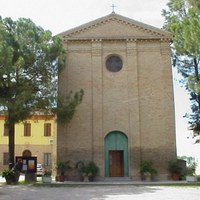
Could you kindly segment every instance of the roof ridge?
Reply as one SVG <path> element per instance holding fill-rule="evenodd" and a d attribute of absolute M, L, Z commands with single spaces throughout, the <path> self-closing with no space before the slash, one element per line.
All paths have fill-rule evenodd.
<path fill-rule="evenodd" d="M 166 37 L 167 36 L 171 38 L 172 36 L 172 34 L 171 33 L 158 28 L 144 23 L 127 17 L 117 14 L 113 12 L 112 13 L 102 17 L 96 19 L 89 22 L 85 23 L 81 25 L 68 30 L 60 33 L 58 36 L 64 37 L 68 35 L 69 36 L 72 34 L 74 34 L 86 31 L 86 30 L 90 29 L 90 28 L 98 25 L 105 21 L 106 22 L 110 20 L 115 19 L 123 21 L 131 25 L 133 25 L 138 28 L 138 27 L 144 30 L 149 30 L 147 31 L 153 32 L 157 34 L 160 34 Z"/>

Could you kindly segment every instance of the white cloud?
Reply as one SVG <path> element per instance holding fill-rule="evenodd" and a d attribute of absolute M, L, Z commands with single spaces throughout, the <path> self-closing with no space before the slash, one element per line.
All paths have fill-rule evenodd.
<path fill-rule="evenodd" d="M 20 17 L 31 18 L 37 25 L 41 25 L 43 28 L 51 30 L 53 33 L 57 33 L 65 31 L 71 28 L 82 24 L 103 16 L 110 14 L 112 11 L 111 5 L 113 4 L 113 0 L 52 0 L 19 0 L 15 1 L 11 0 L 0 0 L 0 12 L 3 17 L 10 17 L 16 19 Z M 161 11 L 165 6 L 168 0 L 143 0 L 139 1 L 125 0 L 115 0 L 116 8 L 115 7 L 116 13 L 150 24 L 158 27 L 162 27 L 163 19 L 161 15 Z"/>

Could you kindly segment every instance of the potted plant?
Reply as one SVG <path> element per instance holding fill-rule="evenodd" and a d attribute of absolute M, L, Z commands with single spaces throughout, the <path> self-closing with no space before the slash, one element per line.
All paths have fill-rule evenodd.
<path fill-rule="evenodd" d="M 169 161 L 168 166 L 168 170 L 170 173 L 171 179 L 174 180 L 180 180 L 180 176 L 182 168 L 180 166 L 178 160 L 174 160 L 176 161 Z"/>
<path fill-rule="evenodd" d="M 157 172 L 155 168 L 153 168 L 153 162 L 150 160 L 144 160 L 140 162 L 140 171 L 142 179 L 142 180 L 151 181 L 153 177 Z"/>
<path fill-rule="evenodd" d="M 97 174 L 99 170 L 99 169 L 95 163 L 91 161 L 92 162 L 86 163 L 82 162 L 84 161 L 79 161 L 76 165 L 76 166 L 80 171 L 82 173 L 83 179 L 85 182 L 92 181 L 94 180 L 94 178 Z"/>
<path fill-rule="evenodd" d="M 2 178 L 3 176 L 6 180 L 6 183 L 9 184 L 16 184 L 17 183 L 16 179 L 16 175 L 15 171 L 11 169 L 12 170 L 4 170 L 2 174 Z"/>
<path fill-rule="evenodd" d="M 191 164 L 189 164 L 186 168 L 186 181 L 189 182 L 196 182 L 197 181 L 197 177 L 195 177 L 196 163 L 195 162 Z"/>
<path fill-rule="evenodd" d="M 57 170 L 59 174 L 56 179 L 56 181 L 64 182 L 65 180 L 65 172 L 68 170 L 72 169 L 71 165 L 71 161 L 67 161 L 63 162 L 64 161 L 59 161 L 57 164 Z"/>
<path fill-rule="evenodd" d="M 51 183 L 52 181 L 52 176 L 51 178 L 52 172 L 52 171 L 47 169 L 46 168 L 42 177 L 43 184 L 44 183 Z"/>

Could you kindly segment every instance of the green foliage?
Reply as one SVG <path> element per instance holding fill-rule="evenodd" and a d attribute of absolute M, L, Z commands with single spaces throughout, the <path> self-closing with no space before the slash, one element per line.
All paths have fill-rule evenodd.
<path fill-rule="evenodd" d="M 4 170 L 2 173 L 2 177 L 4 177 L 6 179 L 11 179 L 15 180 L 15 175 L 16 177 L 15 171 L 11 170 Z"/>
<path fill-rule="evenodd" d="M 163 15 L 165 18 L 165 24 L 164 28 L 173 33 L 174 34 L 173 41 L 173 48 L 175 55 L 174 59 L 176 59 L 176 64 L 185 67 L 190 67 L 194 66 L 193 59 L 200 56 L 200 47 L 199 49 L 200 40 L 199 36 L 200 32 L 200 16 L 193 7 L 189 4 L 187 0 L 170 0 L 168 4 L 168 10 L 163 10 Z M 187 57 L 182 57 L 185 56 Z"/>
<path fill-rule="evenodd" d="M 0 110 L 4 110 L 6 115 L 6 122 L 9 129 L 9 144 L 10 162 L 14 163 L 14 125 L 19 122 L 25 120 L 29 117 L 36 111 L 48 112 L 51 111 L 58 115 L 58 120 L 68 123 L 72 119 L 77 105 L 82 101 L 83 91 L 75 92 L 74 97 L 71 93 L 66 97 L 58 96 L 58 77 L 65 65 L 65 51 L 61 40 L 59 37 L 53 36 L 51 32 L 40 27 L 35 24 L 29 19 L 21 18 L 14 22 L 11 18 L 6 18 L 4 19 L 0 18 Z"/>
<path fill-rule="evenodd" d="M 68 170 L 72 169 L 72 163 L 69 159 L 68 161 L 59 161 L 57 164 L 57 168 L 58 172 L 62 175 L 64 175 L 64 173 Z"/>
<path fill-rule="evenodd" d="M 195 134 L 199 135 L 200 131 L 200 77 L 199 73 L 200 65 L 200 12 L 200 5 L 199 0 L 169 0 L 167 5 L 169 9 L 163 10 L 163 15 L 165 18 L 165 23 L 164 28 L 169 31 L 173 33 L 174 37 L 173 38 L 172 50 L 173 56 L 173 64 L 183 76 L 183 80 L 181 81 L 184 85 L 186 89 L 190 94 L 191 106 L 192 114 L 185 114 L 189 118 L 189 122 L 191 125 L 191 129 L 193 129 Z"/>
<path fill-rule="evenodd" d="M 3 176 L 6 180 L 6 183 L 9 184 L 17 184 L 19 180 L 18 181 L 18 176 L 14 170 L 4 170 L 2 174 L 2 178 Z"/>
<path fill-rule="evenodd" d="M 11 122 L 16 123 L 25 119 L 30 116 L 31 112 L 37 109 L 49 109 L 56 103 L 57 93 L 57 78 L 58 74 L 64 66 L 64 54 L 65 54 L 61 39 L 57 37 L 53 37 L 50 31 L 46 31 L 36 25 L 29 19 L 20 18 L 19 20 L 15 21 L 9 18 L 0 20 L 0 98 L 0 106 L 9 112 L 7 122 Z"/>
<path fill-rule="evenodd" d="M 200 11 L 200 1 L 198 0 L 189 0 L 189 1 L 194 8 L 195 9 L 198 11 L 196 12 Z"/>
<path fill-rule="evenodd" d="M 82 161 L 78 161 L 76 165 L 76 166 L 80 171 L 82 173 L 90 177 L 95 177 L 97 174 L 99 170 L 99 169 L 95 163 L 91 161 L 89 163 L 85 163 Z"/>
<path fill-rule="evenodd" d="M 58 100 L 58 106 L 54 110 L 57 114 L 57 121 L 60 123 L 69 123 L 72 118 L 76 110 L 76 107 L 82 102 L 83 94 L 84 96 L 84 92 L 82 89 L 78 92 L 77 92 L 73 95 L 71 91 L 68 96 L 64 98 L 65 97 L 59 97 Z"/>
<path fill-rule="evenodd" d="M 195 175 L 195 172 L 197 164 L 195 161 L 195 158 L 186 156 L 181 156 L 180 159 L 182 159 L 186 161 L 186 175 L 192 175 L 190 176 Z"/>
<path fill-rule="evenodd" d="M 180 166 L 178 160 L 172 160 L 174 161 L 169 161 L 168 165 L 168 169 L 171 174 L 176 174 L 180 175 L 181 173 L 182 168 Z"/>
<path fill-rule="evenodd" d="M 197 176 L 197 181 L 200 182 L 200 175 Z"/>
<path fill-rule="evenodd" d="M 186 167 L 186 175 L 192 175 L 190 176 L 195 175 L 196 165 L 194 162 L 193 164 Z"/>
<path fill-rule="evenodd" d="M 187 167 L 188 166 L 194 164 L 195 162 L 195 158 L 190 156 L 181 156 L 177 158 L 180 159 L 187 161 L 186 162 Z"/>
<path fill-rule="evenodd" d="M 140 163 L 140 172 L 141 174 L 150 173 L 151 175 L 155 175 L 157 172 L 155 168 L 153 166 L 153 161 L 149 160 L 142 160 Z"/>
<path fill-rule="evenodd" d="M 47 169 L 45 169 L 43 176 L 46 177 L 48 177 L 52 175 L 52 171 Z"/>

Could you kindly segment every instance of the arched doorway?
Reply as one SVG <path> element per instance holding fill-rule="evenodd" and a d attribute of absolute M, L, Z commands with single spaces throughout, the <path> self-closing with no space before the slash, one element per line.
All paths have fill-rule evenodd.
<path fill-rule="evenodd" d="M 105 146 L 105 176 L 108 177 L 127 177 L 128 175 L 128 140 L 127 136 L 123 133 L 119 131 L 113 131 L 109 133 L 108 133 L 104 140 Z"/>
<path fill-rule="evenodd" d="M 30 150 L 27 149 L 23 151 L 22 156 L 25 157 L 31 157 L 32 155 L 32 154 Z"/>

